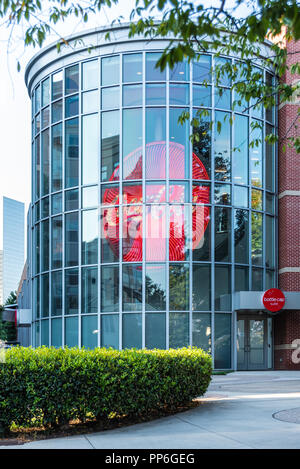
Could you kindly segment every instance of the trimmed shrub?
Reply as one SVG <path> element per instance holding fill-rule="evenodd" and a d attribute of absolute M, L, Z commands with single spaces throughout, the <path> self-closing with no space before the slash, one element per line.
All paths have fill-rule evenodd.
<path fill-rule="evenodd" d="M 89 418 L 97 419 L 114 415 L 147 415 L 150 411 L 179 406 L 205 393 L 210 382 L 212 371 L 211 357 L 201 349 L 187 348 L 172 350 L 118 350 L 99 348 L 93 350 L 61 349 L 42 347 L 36 349 L 17 347 L 6 352 L 5 363 L 0 364 L 0 425 L 6 432 L 14 422 L 18 426 L 32 427 L 60 425 L 74 419 L 85 421 Z"/>

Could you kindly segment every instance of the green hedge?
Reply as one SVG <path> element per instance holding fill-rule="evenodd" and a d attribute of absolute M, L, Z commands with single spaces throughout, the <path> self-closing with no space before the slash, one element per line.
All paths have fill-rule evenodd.
<path fill-rule="evenodd" d="M 37 349 L 17 347 L 6 352 L 5 363 L 0 364 L 0 426 L 7 432 L 12 423 L 24 427 L 57 425 L 66 423 L 73 419 L 84 421 L 88 418 L 98 418 L 114 415 L 144 415 L 153 410 L 178 406 L 204 394 L 211 380 L 212 368 L 211 359 L 208 354 L 197 348 L 187 348 L 172 350 L 127 350 L 121 351 L 100 348 L 92 350 L 66 349 L 59 349 L 43 347 Z"/>

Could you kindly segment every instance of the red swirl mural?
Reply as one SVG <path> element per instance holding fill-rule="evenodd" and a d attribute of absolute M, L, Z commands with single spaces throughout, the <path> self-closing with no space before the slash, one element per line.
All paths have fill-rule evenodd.
<path fill-rule="evenodd" d="M 146 205 L 146 223 L 145 232 L 146 246 L 145 253 L 147 261 L 166 261 L 166 239 L 169 238 L 169 260 L 174 261 L 185 261 L 189 239 L 190 228 L 188 224 L 187 206 L 182 205 L 186 199 L 186 188 L 184 183 L 176 180 L 185 178 L 185 149 L 183 145 L 170 141 L 169 150 L 169 178 L 175 180 L 170 182 L 169 197 L 170 208 L 169 217 L 169 237 L 166 232 L 166 205 L 160 205 L 167 200 L 166 193 L 166 187 L 163 181 L 148 186 L 145 201 L 153 205 Z M 142 261 L 143 253 L 143 198 L 141 182 L 125 182 L 131 180 L 142 179 L 142 149 L 138 148 L 124 159 L 123 168 L 124 175 L 123 192 L 122 256 L 124 262 Z M 209 185 L 199 183 L 193 185 L 192 198 L 193 205 L 192 212 L 192 250 L 200 248 L 209 220 L 209 207 L 203 204 L 209 204 Z M 103 210 L 103 233 L 115 255 L 118 257 L 119 247 L 119 207 L 114 207 L 119 204 L 119 186 L 113 184 L 105 190 L 102 199 L 102 203 L 109 206 Z M 146 145 L 146 176 L 161 180 L 165 178 L 166 142 L 154 142 Z M 194 180 L 209 180 L 208 174 L 203 164 L 195 153 L 193 153 L 192 170 Z M 112 183 L 119 179 L 119 165 L 110 177 Z"/>

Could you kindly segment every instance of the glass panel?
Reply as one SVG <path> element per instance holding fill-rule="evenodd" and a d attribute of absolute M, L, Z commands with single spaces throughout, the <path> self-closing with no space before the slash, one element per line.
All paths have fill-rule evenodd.
<path fill-rule="evenodd" d="M 187 120 L 182 124 L 178 123 L 178 120 L 182 113 L 187 109 L 179 108 L 170 108 L 170 136 L 169 161 L 170 159 L 169 177 L 173 179 L 185 179 L 189 177 L 189 126 Z"/>
<path fill-rule="evenodd" d="M 101 106 L 102 110 L 106 110 L 118 108 L 120 107 L 120 89 L 118 85 L 117 87 L 115 87 L 103 88 L 101 92 Z"/>
<path fill-rule="evenodd" d="M 143 91 L 142 89 L 142 85 L 125 85 L 127 86 L 123 86 L 123 106 L 141 106 L 142 104 L 142 95 Z"/>
<path fill-rule="evenodd" d="M 248 291 L 249 289 L 249 271 L 248 267 L 235 267 L 235 292 L 242 291 Z"/>
<path fill-rule="evenodd" d="M 256 265 L 262 265 L 262 250 L 263 234 L 262 217 L 262 213 L 253 212 L 251 213 L 252 227 L 252 234 L 251 238 L 252 244 L 251 250 L 252 256 L 252 263 Z"/>
<path fill-rule="evenodd" d="M 206 81 L 211 82 L 211 56 L 207 55 L 198 55 L 194 61 L 193 64 L 193 81 L 196 82 L 204 82 Z"/>
<path fill-rule="evenodd" d="M 34 261 L 35 267 L 35 273 L 39 273 L 40 271 L 40 226 L 39 224 L 35 226 L 34 231 L 34 243 L 33 245 L 34 255 L 35 263 Z"/>
<path fill-rule="evenodd" d="M 102 86 L 110 85 L 114 84 L 118 84 L 120 80 L 120 71 L 119 56 L 114 56 L 112 57 L 102 58 L 101 65 L 101 80 Z"/>
<path fill-rule="evenodd" d="M 170 310 L 189 311 L 189 268 L 188 264 L 170 264 L 169 269 L 169 306 Z"/>
<path fill-rule="evenodd" d="M 82 288 L 81 307 L 81 314 L 90 313 L 98 313 L 98 271 L 97 267 L 91 267 L 82 269 L 81 288 Z"/>
<path fill-rule="evenodd" d="M 189 85 L 187 84 L 172 84 L 171 82 L 170 87 L 170 95 L 169 99 L 170 101 L 170 105 L 189 105 Z"/>
<path fill-rule="evenodd" d="M 122 241 L 123 261 L 130 262 L 142 261 L 143 239 L 143 210 L 142 206 L 129 206 L 123 208 L 123 237 Z"/>
<path fill-rule="evenodd" d="M 49 106 L 42 110 L 41 116 L 42 124 L 42 129 L 48 126 L 49 126 L 50 122 L 50 106 Z"/>
<path fill-rule="evenodd" d="M 41 102 L 41 92 L 40 85 L 38 85 L 35 90 L 35 113 L 36 113 L 40 110 Z"/>
<path fill-rule="evenodd" d="M 147 205 L 146 208 L 146 234 L 145 238 L 146 244 L 146 261 L 165 261 L 166 259 L 167 240 L 166 225 L 166 206 L 160 205 Z"/>
<path fill-rule="evenodd" d="M 119 144 L 120 134 L 119 111 L 108 112 L 102 113 L 102 119 L 101 148 L 101 158 L 102 162 L 101 169 L 101 180 L 106 181 L 110 180 L 110 181 L 119 179 Z"/>
<path fill-rule="evenodd" d="M 82 64 L 82 90 L 97 88 L 98 86 L 99 75 L 98 70 L 98 60 L 92 60 L 94 61 L 89 61 Z"/>
<path fill-rule="evenodd" d="M 123 265 L 123 311 L 142 311 L 142 265 Z"/>
<path fill-rule="evenodd" d="M 62 97 L 63 91 L 63 73 L 62 71 L 58 71 L 60 72 L 54 74 L 52 77 L 52 100 L 55 100 Z"/>
<path fill-rule="evenodd" d="M 215 268 L 215 310 L 220 311 L 231 311 L 231 267 L 226 265 L 216 265 Z"/>
<path fill-rule="evenodd" d="M 218 262 L 229 262 L 231 258 L 231 209 L 227 208 L 215 207 L 215 260 Z"/>
<path fill-rule="evenodd" d="M 68 347 L 78 347 L 78 317 L 72 317 L 70 318 L 66 318 L 65 321 L 65 345 Z"/>
<path fill-rule="evenodd" d="M 77 118 L 65 122 L 65 136 L 66 140 L 65 149 L 65 181 L 66 187 L 78 186 L 79 166 L 79 137 L 78 132 L 79 122 Z"/>
<path fill-rule="evenodd" d="M 87 187 L 82 189 L 82 208 L 88 208 L 96 206 L 98 206 L 98 187 L 96 186 L 90 186 L 92 187 Z"/>
<path fill-rule="evenodd" d="M 189 207 L 181 205 L 171 205 L 169 209 L 169 260 L 174 261 L 179 261 L 188 260 L 190 251 L 190 234 L 189 211 Z"/>
<path fill-rule="evenodd" d="M 266 193 L 266 211 L 272 214 L 276 213 L 275 212 L 275 199 L 273 195 L 267 192 Z"/>
<path fill-rule="evenodd" d="M 142 314 L 123 314 L 122 318 L 123 322 L 122 335 L 122 341 L 123 349 L 128 349 L 133 348 L 142 349 Z"/>
<path fill-rule="evenodd" d="M 270 270 L 266 270 L 266 290 L 272 288 L 276 288 L 276 281 L 275 272 Z"/>
<path fill-rule="evenodd" d="M 275 146 L 274 144 L 266 143 L 265 146 L 265 153 L 266 157 L 265 161 L 266 167 L 265 172 L 266 170 L 266 182 L 265 180 L 266 189 L 273 191 L 274 191 L 275 187 Z M 272 133 L 274 133 L 274 129 L 271 125 L 266 125 L 266 134 L 268 135 Z"/>
<path fill-rule="evenodd" d="M 51 207 L 52 215 L 62 212 L 62 193 L 60 193 L 52 195 L 52 205 Z"/>
<path fill-rule="evenodd" d="M 101 312 L 119 312 L 119 266 L 102 266 L 101 269 Z"/>
<path fill-rule="evenodd" d="M 265 251 L 265 259 L 266 267 L 269 268 L 274 268 L 275 266 L 275 261 L 274 257 L 275 251 L 275 233 L 274 218 L 269 216 L 266 216 L 266 231 L 265 238 L 266 236 Z"/>
<path fill-rule="evenodd" d="M 52 191 L 62 190 L 62 124 L 57 125 L 52 127 L 52 185 Z"/>
<path fill-rule="evenodd" d="M 50 152 L 49 143 L 49 129 L 41 133 L 42 161 L 42 177 L 41 184 L 42 186 L 41 191 L 41 195 L 45 195 L 49 193 L 49 169 L 50 159 L 49 150 Z"/>
<path fill-rule="evenodd" d="M 48 317 L 49 315 L 49 274 L 45 274 L 41 276 L 41 317 Z"/>
<path fill-rule="evenodd" d="M 157 264 L 147 264 L 146 267 L 145 290 L 145 295 L 146 299 L 145 310 L 148 311 L 162 311 L 166 310 L 166 266 Z"/>
<path fill-rule="evenodd" d="M 224 58 L 220 57 L 215 57 L 215 80 L 218 85 L 223 86 L 230 87 L 231 85 L 231 79 L 227 72 L 226 68 L 226 64 L 229 64 L 231 68 L 231 60 L 229 59 Z"/>
<path fill-rule="evenodd" d="M 65 69 L 65 95 L 70 94 L 75 92 L 78 91 L 79 87 L 79 69 L 78 65 L 74 65 Z"/>
<path fill-rule="evenodd" d="M 94 90 L 96 91 L 91 91 L 83 93 L 82 94 L 82 112 L 85 113 L 90 113 L 97 112 L 100 106 L 99 107 L 98 96 L 98 90 Z"/>
<path fill-rule="evenodd" d="M 193 279 L 192 302 L 192 307 L 193 311 L 211 311 L 211 269 L 210 265 L 197 264 L 193 264 Z"/>
<path fill-rule="evenodd" d="M 248 203 L 249 205 L 248 198 L 248 188 L 240 186 L 234 186 L 233 191 L 234 189 L 234 205 L 237 206 L 248 208 Z"/>
<path fill-rule="evenodd" d="M 111 347 L 119 350 L 119 315 L 101 315 L 101 346 L 107 348 Z"/>
<path fill-rule="evenodd" d="M 165 313 L 147 313 L 145 316 L 145 345 L 147 349 L 166 349 L 166 317 Z"/>
<path fill-rule="evenodd" d="M 156 68 L 156 64 L 160 57 L 161 57 L 161 53 L 147 53 L 146 56 L 146 80 L 149 81 L 165 81 L 166 79 L 166 69 L 163 71 L 160 70 L 160 68 Z"/>
<path fill-rule="evenodd" d="M 51 315 L 54 316 L 58 316 L 62 315 L 62 272 L 60 271 L 56 271 L 51 273 Z"/>
<path fill-rule="evenodd" d="M 69 97 L 65 99 L 65 116 L 66 118 L 78 115 L 79 113 L 79 98 L 77 93 L 76 95 L 72 96 Z"/>
<path fill-rule="evenodd" d="M 123 204 L 132 204 L 141 203 L 143 199 L 142 198 L 142 184 L 136 183 L 124 183 L 123 186 Z"/>
<path fill-rule="evenodd" d="M 200 107 L 211 107 L 211 86 L 198 85 L 194 85 L 193 88 L 193 106 Z"/>
<path fill-rule="evenodd" d="M 193 205 L 192 210 L 192 237 L 193 259 L 195 261 L 204 261 L 210 259 L 210 252 L 211 248 L 210 239 L 210 207 L 202 205 Z"/>
<path fill-rule="evenodd" d="M 215 179 L 219 181 L 225 181 L 230 180 L 231 166 L 231 156 L 230 152 L 231 140 L 231 126 L 229 120 L 230 115 L 223 112 L 215 112 L 215 175 Z M 218 124 L 222 126 L 218 130 Z M 225 121 L 225 116 L 227 117 Z"/>
<path fill-rule="evenodd" d="M 169 202 L 174 203 L 182 203 L 189 202 L 189 183 L 187 182 L 181 182 L 179 181 L 172 184 L 173 181 L 170 181 L 169 190 Z"/>
<path fill-rule="evenodd" d="M 83 316 L 81 319 L 81 343 L 82 347 L 89 349 L 93 349 L 97 347 L 98 343 L 98 317 L 96 316 Z"/>
<path fill-rule="evenodd" d="M 58 319 L 52 319 L 51 324 L 51 345 L 54 347 L 58 348 L 62 346 L 62 319 L 60 318 L 56 318 Z"/>
<path fill-rule="evenodd" d="M 48 219 L 41 222 L 41 271 L 45 271 L 49 270 L 49 223 L 49 219 Z"/>
<path fill-rule="evenodd" d="M 78 265 L 78 240 L 79 236 L 78 229 L 79 231 L 78 224 L 78 212 L 73 212 L 65 215 L 65 266 L 73 266 Z"/>
<path fill-rule="evenodd" d="M 214 340 L 215 347 L 215 362 L 214 364 L 216 369 L 231 369 L 231 314 L 216 314 L 215 317 L 215 335 L 214 333 L 215 341 Z"/>
<path fill-rule="evenodd" d="M 98 182 L 98 147 L 99 143 L 98 128 L 98 114 L 82 117 L 82 184 L 92 184 Z"/>
<path fill-rule="evenodd" d="M 65 210 L 67 211 L 76 210 L 78 209 L 79 199 L 78 189 L 73 189 L 75 190 L 70 190 L 65 192 Z"/>
<path fill-rule="evenodd" d="M 264 365 L 264 320 L 249 320 L 249 341 L 250 349 L 249 360 L 252 366 L 257 365 Z"/>
<path fill-rule="evenodd" d="M 115 262 L 119 260 L 119 207 L 110 207 L 112 208 L 103 209 L 101 212 L 101 217 L 102 221 L 101 226 L 102 229 L 101 234 L 101 242 L 102 262 Z"/>
<path fill-rule="evenodd" d="M 235 128 L 234 137 L 233 167 L 233 182 L 240 184 L 248 184 L 248 157 L 249 139 L 248 122 L 248 118 L 244 116 L 235 115 L 234 128 Z"/>
<path fill-rule="evenodd" d="M 82 211 L 82 238 L 81 261 L 82 264 L 96 264 L 98 261 L 98 209 L 94 210 Z"/>
<path fill-rule="evenodd" d="M 129 54 L 123 56 L 123 82 L 138 82 L 142 81 L 142 54 Z"/>
<path fill-rule="evenodd" d="M 262 291 L 263 289 L 263 270 L 261 269 L 252 268 L 252 291 Z"/>
<path fill-rule="evenodd" d="M 142 122 L 142 109 L 128 109 L 123 111 L 123 179 L 142 179 L 142 139 L 143 135 Z"/>
<path fill-rule="evenodd" d="M 104 184 L 106 185 L 102 185 L 101 192 L 101 201 L 102 205 L 118 205 L 119 203 L 119 184 Z"/>
<path fill-rule="evenodd" d="M 189 344 L 189 315 L 184 313 L 177 313 L 169 312 L 169 348 L 176 348 L 187 347 Z"/>
<path fill-rule="evenodd" d="M 257 210 L 263 210 L 263 192 L 259 190 L 252 189 L 251 194 L 251 205 L 252 209 Z"/>
<path fill-rule="evenodd" d="M 61 120 L 62 120 L 62 109 L 63 105 L 62 100 L 59 100 L 52 104 L 52 119 L 51 117 L 52 123 L 55 123 Z"/>
<path fill-rule="evenodd" d="M 174 65 L 173 69 L 170 70 L 170 81 L 188 81 L 189 79 L 189 69 L 190 67 L 188 61 L 184 59 L 183 61 L 178 63 Z"/>
<path fill-rule="evenodd" d="M 35 135 L 36 135 L 40 132 L 41 126 L 41 117 L 40 113 L 36 116 L 35 123 Z"/>
<path fill-rule="evenodd" d="M 235 263 L 248 264 L 249 262 L 249 216 L 248 211 L 242 210 L 234 210 L 234 235 L 235 257 Z"/>
<path fill-rule="evenodd" d="M 40 197 L 40 136 L 38 136 L 35 140 L 35 162 L 36 166 L 35 179 L 35 199 L 41 198 Z"/>
<path fill-rule="evenodd" d="M 197 119 L 199 123 L 197 127 L 193 125 L 193 152 L 192 175 L 193 179 L 202 180 L 210 179 L 211 163 L 211 135 L 210 126 L 211 116 L 199 118 L 194 110 L 193 117 Z"/>
<path fill-rule="evenodd" d="M 146 185 L 146 202 L 149 203 L 153 203 L 166 202 L 166 195 L 165 193 L 166 189 L 166 185 L 164 184 L 153 182 L 147 182 Z"/>
<path fill-rule="evenodd" d="M 220 88 L 215 87 L 215 108 L 223 109 L 227 110 L 231 110 L 231 91 L 230 89 Z"/>
<path fill-rule="evenodd" d="M 33 311 L 34 319 L 38 319 L 40 316 L 40 277 L 35 277 L 33 280 L 33 299 L 34 297 Z"/>
<path fill-rule="evenodd" d="M 48 348 L 49 344 L 49 320 L 43 320 L 41 323 L 41 345 L 47 346 Z"/>
<path fill-rule="evenodd" d="M 158 83 L 160 84 L 147 84 L 146 87 L 146 105 L 165 105 L 166 103 L 166 84 L 162 84 Z"/>
<path fill-rule="evenodd" d="M 166 176 L 166 110 L 163 108 L 148 108 L 146 111 L 146 179 L 164 179 Z"/>
<path fill-rule="evenodd" d="M 42 106 L 46 106 L 49 104 L 50 100 L 50 79 L 48 78 L 42 82 Z"/>
<path fill-rule="evenodd" d="M 51 257 L 52 261 L 52 268 L 54 269 L 62 267 L 62 251 L 63 253 L 62 244 L 62 216 L 57 216 L 59 217 L 52 218 L 52 228 L 51 245 L 52 253 Z"/>
<path fill-rule="evenodd" d="M 211 353 L 211 315 L 204 313 L 193 313 L 192 318 L 192 345 L 200 348 L 207 352 Z"/>
<path fill-rule="evenodd" d="M 237 361 L 238 365 L 244 365 L 245 363 L 245 320 L 238 320 L 237 323 Z"/>
<path fill-rule="evenodd" d="M 79 289 L 78 280 L 78 269 L 65 270 L 65 314 L 68 315 L 74 314 L 78 314 L 78 305 L 79 307 L 78 300 Z"/>
<path fill-rule="evenodd" d="M 254 146 L 250 150 L 250 168 L 251 186 L 262 187 L 262 129 L 258 128 L 254 128 L 256 129 L 252 130 L 250 140 L 254 142 Z M 258 121 L 252 121 L 256 123 Z"/>
<path fill-rule="evenodd" d="M 49 197 L 45 197 L 45 198 L 41 200 L 41 218 L 44 218 L 49 216 Z"/>
<path fill-rule="evenodd" d="M 230 205 L 231 201 L 231 185 L 227 184 L 215 184 L 215 202 L 216 204 L 225 205 Z"/>

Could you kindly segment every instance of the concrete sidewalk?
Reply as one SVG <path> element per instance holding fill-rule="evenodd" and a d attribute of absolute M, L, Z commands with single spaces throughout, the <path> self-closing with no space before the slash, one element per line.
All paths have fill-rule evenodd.
<path fill-rule="evenodd" d="M 152 449 L 238 449 L 264 448 L 289 449 L 300 448 L 300 424 L 293 423 L 300 420 L 300 372 L 294 371 L 264 371 L 260 372 L 237 372 L 222 376 L 214 376 L 207 393 L 201 400 L 201 406 L 183 413 L 150 422 L 98 433 L 69 437 L 37 441 L 18 446 L 8 446 L 0 448 L 21 449 Z M 276 413 L 289 410 L 281 414 Z"/>

